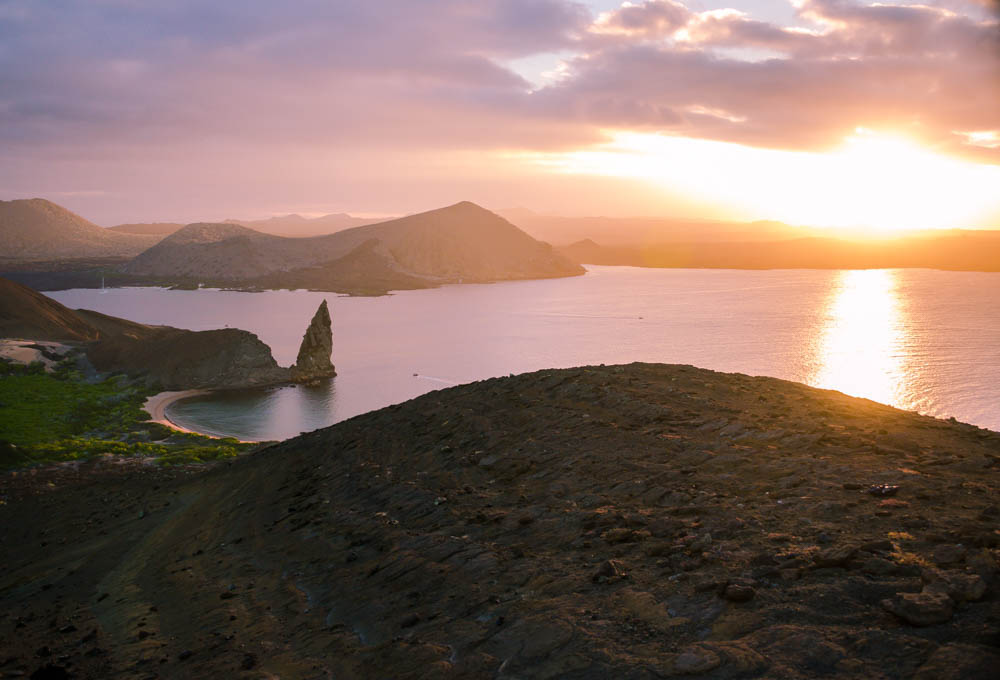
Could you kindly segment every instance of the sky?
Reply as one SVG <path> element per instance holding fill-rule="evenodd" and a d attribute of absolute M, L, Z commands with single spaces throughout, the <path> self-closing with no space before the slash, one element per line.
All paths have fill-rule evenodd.
<path fill-rule="evenodd" d="M 923 4 L 845 0 L 589 0 L 287 0 L 279 4 L 268 0 L 0 0 L 0 199 L 47 197 L 100 224 L 265 217 L 282 213 L 397 215 L 469 200 L 493 209 L 524 207 L 546 214 L 776 219 L 798 224 L 896 229 L 912 227 L 1000 227 L 1000 10 L 993 0 L 929 0 Z"/>

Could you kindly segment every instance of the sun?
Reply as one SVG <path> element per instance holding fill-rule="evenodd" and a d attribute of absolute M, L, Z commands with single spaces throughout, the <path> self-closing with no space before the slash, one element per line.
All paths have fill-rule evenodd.
<path fill-rule="evenodd" d="M 816 172 L 840 190 L 845 200 L 843 205 L 830 208 L 840 225 L 864 225 L 886 229 L 945 228 L 966 226 L 988 208 L 989 203 L 996 201 L 995 187 L 1000 186 L 1000 167 L 973 164 L 936 154 L 901 136 L 860 130 L 846 140 L 841 148 L 831 154 Z"/>
<path fill-rule="evenodd" d="M 1000 211 L 1000 166 L 978 164 L 934 153 L 902 135 L 858 129 L 834 150 L 823 153 L 761 149 L 730 143 L 627 131 L 606 131 L 611 141 L 596 149 L 535 155 L 530 159 L 554 172 L 624 177 L 652 183 L 717 206 L 722 205 L 738 219 L 774 219 L 793 224 L 823 227 L 865 227 L 874 231 L 969 227 Z"/>

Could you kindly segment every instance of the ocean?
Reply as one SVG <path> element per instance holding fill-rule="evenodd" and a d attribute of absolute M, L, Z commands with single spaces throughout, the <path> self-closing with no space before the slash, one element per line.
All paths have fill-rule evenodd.
<path fill-rule="evenodd" d="M 640 361 L 687 364 L 722 371 L 783 378 L 929 414 L 1000 430 L 1000 273 L 950 272 L 931 270 L 707 270 L 588 266 L 587 275 L 573 278 L 458 285 L 367 298 L 306 291 L 231 292 L 212 289 L 173 291 L 159 288 L 79 289 L 48 293 L 71 308 L 87 308 L 140 322 L 202 330 L 229 326 L 250 330 L 266 342 L 281 365 L 293 363 L 303 334 L 321 299 L 328 299 L 333 320 L 333 358 L 338 377 L 318 386 L 288 386 L 208 395 L 175 403 L 167 410 L 170 419 L 193 430 L 251 440 L 283 439 L 441 388 L 487 378 L 547 368 Z"/>

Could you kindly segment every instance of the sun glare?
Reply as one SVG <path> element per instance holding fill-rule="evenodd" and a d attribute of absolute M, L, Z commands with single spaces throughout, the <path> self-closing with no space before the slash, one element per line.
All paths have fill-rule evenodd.
<path fill-rule="evenodd" d="M 901 395 L 905 394 L 905 326 L 897 287 L 898 270 L 845 270 L 838 273 L 826 311 L 826 321 L 817 350 L 817 371 L 807 382 L 818 387 L 838 390 L 846 394 L 870 399 L 892 405 L 900 406 Z"/>
<path fill-rule="evenodd" d="M 743 219 L 775 219 L 795 224 L 825 227 L 867 227 L 879 230 L 945 228 L 974 226 L 1000 210 L 1000 167 L 972 163 L 934 153 L 903 137 L 859 130 L 834 151 L 825 153 L 767 150 L 720 142 L 623 131 L 608 132 L 612 140 L 600 149 L 530 156 L 530 160 L 555 172 L 636 178 L 729 208 L 733 216 Z"/>

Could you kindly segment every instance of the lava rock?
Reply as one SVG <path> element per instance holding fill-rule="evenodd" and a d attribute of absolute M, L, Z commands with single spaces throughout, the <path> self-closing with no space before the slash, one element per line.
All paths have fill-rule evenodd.
<path fill-rule="evenodd" d="M 628 572 L 623 562 L 612 559 L 602 563 L 592 577 L 592 581 L 596 583 L 604 583 L 626 578 L 628 577 Z"/>
<path fill-rule="evenodd" d="M 897 485 L 881 484 L 877 484 L 869 487 L 867 493 L 874 496 L 885 497 L 895 496 L 901 488 Z"/>
<path fill-rule="evenodd" d="M 939 566 L 950 566 L 960 564 L 964 562 L 966 554 L 966 550 L 962 545 L 944 544 L 936 547 L 932 554 L 932 559 L 935 564 Z"/>
<path fill-rule="evenodd" d="M 755 594 L 755 590 L 750 584 L 735 582 L 727 585 L 724 591 L 724 595 L 725 599 L 734 602 L 746 602 L 753 598 Z"/>
<path fill-rule="evenodd" d="M 71 677 L 68 672 L 64 667 L 52 664 L 48 664 L 39 668 L 30 675 L 30 680 L 67 680 Z"/>
<path fill-rule="evenodd" d="M 977 574 L 969 574 L 959 571 L 945 571 L 929 568 L 923 570 L 921 576 L 927 591 L 944 593 L 957 603 L 961 603 L 969 601 L 977 601 L 983 597 L 987 589 L 987 583 Z"/>
<path fill-rule="evenodd" d="M 853 558 L 859 548 L 854 545 L 847 544 L 833 547 L 822 550 L 816 553 L 813 560 L 817 567 L 842 567 Z"/>
<path fill-rule="evenodd" d="M 899 593 L 894 597 L 882 601 L 882 607 L 913 626 L 927 626 L 947 622 L 952 618 L 954 611 L 954 604 L 951 598 L 945 593 L 926 590 L 920 593 Z"/>
<path fill-rule="evenodd" d="M 692 646 L 681 652 L 674 661 L 673 666 L 674 672 L 686 675 L 693 675 L 705 673 L 718 667 L 721 663 L 721 658 L 712 650 L 703 646 Z"/>
<path fill-rule="evenodd" d="M 917 671 L 912 680 L 991 680 L 996 677 L 997 668 L 1000 667 L 1000 655 L 995 650 L 978 645 L 950 643 L 938 648 Z"/>

